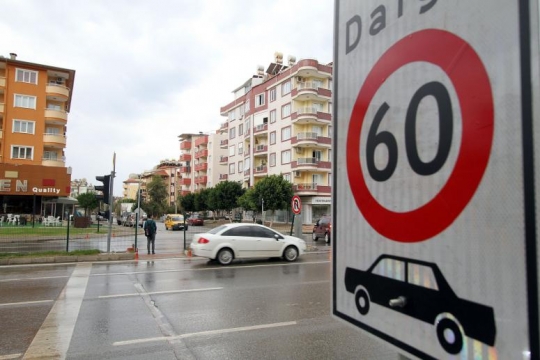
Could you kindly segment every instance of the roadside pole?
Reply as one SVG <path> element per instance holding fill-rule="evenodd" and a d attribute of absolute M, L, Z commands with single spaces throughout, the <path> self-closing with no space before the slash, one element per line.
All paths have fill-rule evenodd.
<path fill-rule="evenodd" d="M 110 176 L 109 193 L 109 217 L 108 222 L 109 226 L 107 240 L 107 253 L 110 253 L 111 240 L 112 230 L 112 211 L 110 210 L 114 209 L 113 203 L 114 199 L 113 195 L 115 171 L 116 155 L 114 152 L 113 159 L 113 171 L 112 171 Z"/>

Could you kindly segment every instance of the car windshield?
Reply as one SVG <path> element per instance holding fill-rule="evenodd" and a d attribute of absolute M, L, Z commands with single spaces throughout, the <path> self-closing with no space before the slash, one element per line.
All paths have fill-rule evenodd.
<path fill-rule="evenodd" d="M 226 225 L 222 225 L 220 226 L 219 226 L 208 231 L 207 233 L 212 234 L 216 234 L 227 228 L 227 226 Z"/>
<path fill-rule="evenodd" d="M 182 221 L 183 219 L 184 218 L 180 216 L 179 216 L 172 217 L 172 220 L 175 221 Z"/>

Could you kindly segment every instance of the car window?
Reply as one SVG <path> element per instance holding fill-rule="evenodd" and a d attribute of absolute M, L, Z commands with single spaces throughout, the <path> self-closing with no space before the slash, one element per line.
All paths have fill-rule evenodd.
<path fill-rule="evenodd" d="M 382 258 L 373 269 L 372 273 L 393 279 L 403 281 L 405 281 L 405 265 L 403 261 L 395 260 L 396 259 Z"/>
<path fill-rule="evenodd" d="M 273 231 L 265 228 L 257 227 L 257 233 L 261 234 L 259 235 L 260 237 L 271 238 L 275 238 L 276 233 Z"/>
<path fill-rule="evenodd" d="M 408 283 L 412 284 L 435 290 L 438 290 L 438 286 L 435 280 L 435 276 L 434 276 L 432 268 L 427 266 L 416 264 L 409 263 L 408 268 Z"/>
<path fill-rule="evenodd" d="M 182 221 L 183 219 L 183 217 L 177 216 L 175 217 L 173 217 L 172 220 L 175 221 Z"/>
<path fill-rule="evenodd" d="M 238 227 L 234 227 L 222 233 L 224 234 L 221 235 L 226 236 L 246 236 L 242 234 L 241 228 Z"/>
<path fill-rule="evenodd" d="M 212 234 L 216 234 L 222 231 L 228 227 L 226 225 L 222 225 L 220 226 L 219 226 L 208 231 L 207 233 Z"/>

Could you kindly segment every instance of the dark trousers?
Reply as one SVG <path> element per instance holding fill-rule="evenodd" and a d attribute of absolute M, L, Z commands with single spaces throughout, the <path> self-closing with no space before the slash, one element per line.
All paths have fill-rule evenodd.
<path fill-rule="evenodd" d="M 155 253 L 155 234 L 152 235 L 148 236 L 147 237 L 147 249 L 149 254 L 151 253 Z"/>

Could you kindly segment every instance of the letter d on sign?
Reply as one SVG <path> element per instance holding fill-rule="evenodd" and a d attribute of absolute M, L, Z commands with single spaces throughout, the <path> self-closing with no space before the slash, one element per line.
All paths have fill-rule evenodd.
<path fill-rule="evenodd" d="M 346 54 L 350 53 L 351 51 L 355 49 L 359 42 L 361 37 L 361 31 L 362 21 L 360 16 L 358 15 L 354 15 L 346 24 Z M 354 40 L 351 45 L 351 26 L 355 24 L 356 24 L 356 36 L 355 40 Z"/>

